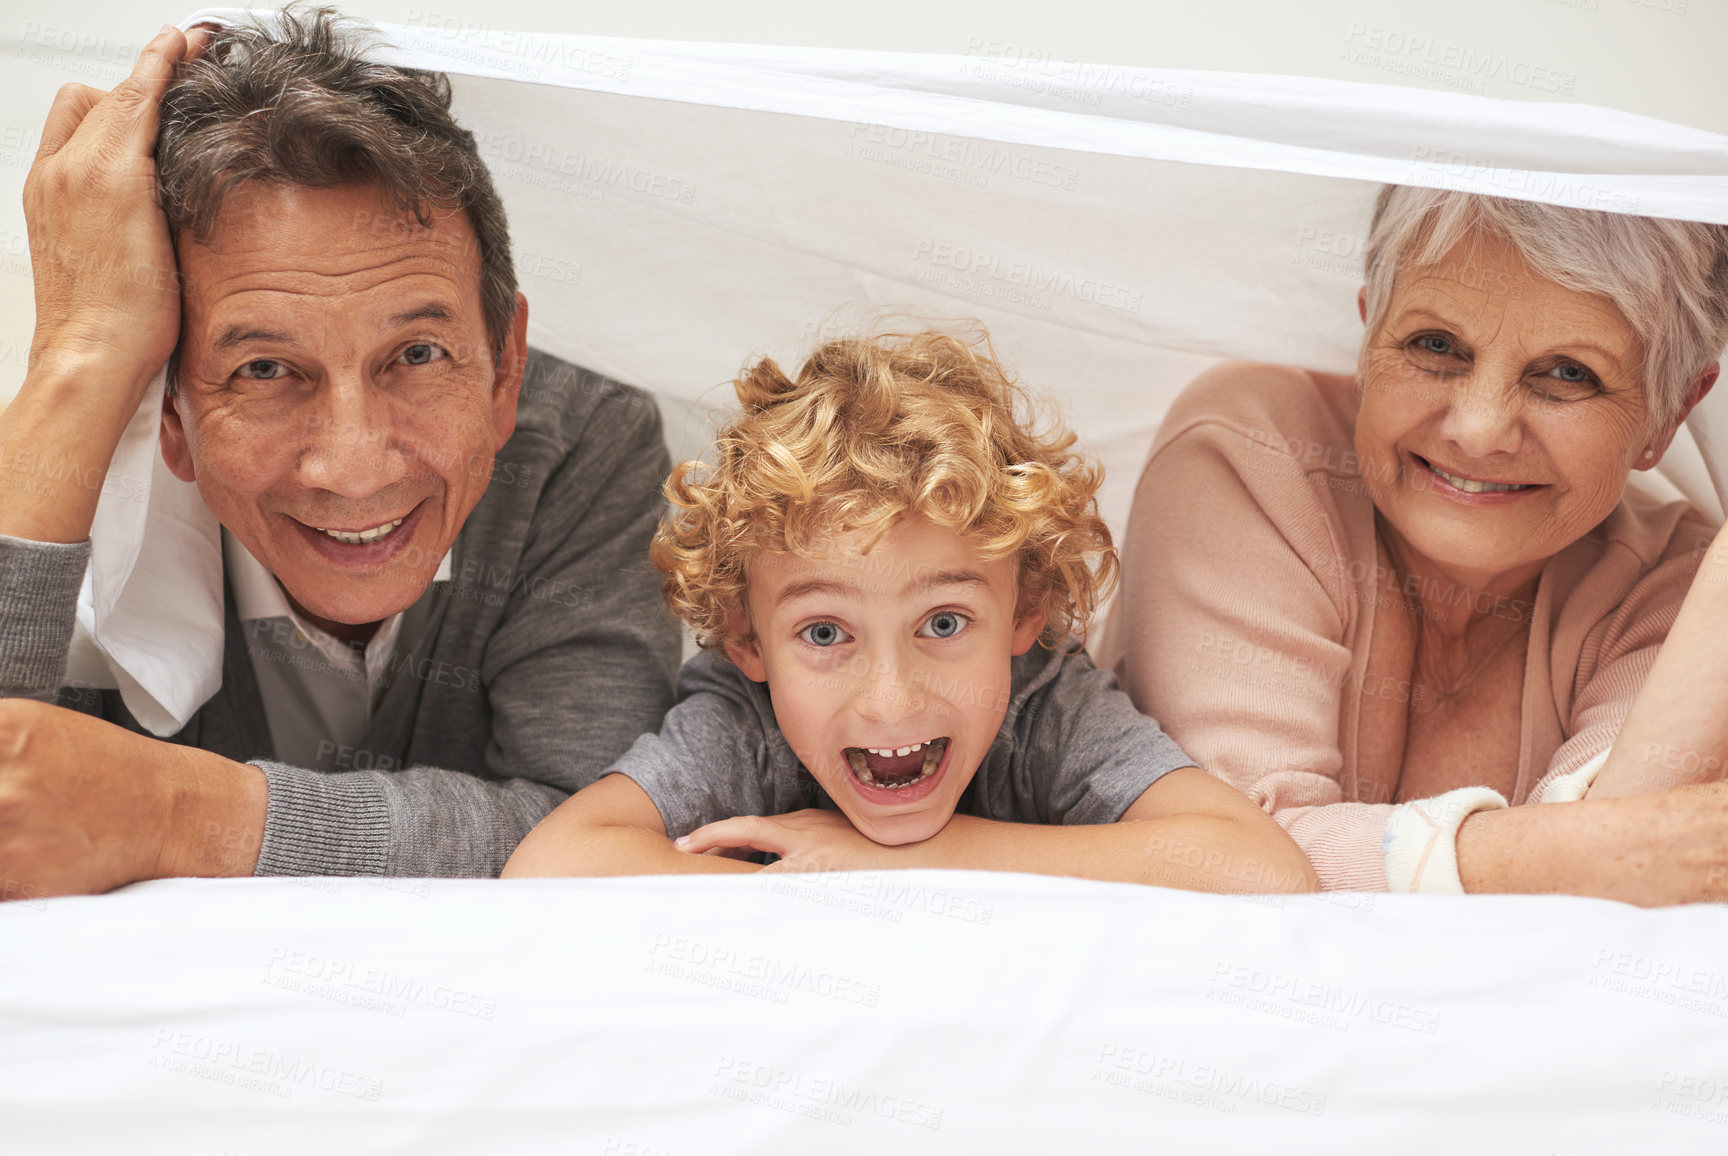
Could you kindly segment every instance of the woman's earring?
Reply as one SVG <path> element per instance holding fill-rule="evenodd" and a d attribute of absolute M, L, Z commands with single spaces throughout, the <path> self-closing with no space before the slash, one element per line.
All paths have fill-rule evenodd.
<path fill-rule="evenodd" d="M 1654 455 L 1653 450 L 1647 449 L 1642 456 L 1646 459 L 1651 459 Z"/>

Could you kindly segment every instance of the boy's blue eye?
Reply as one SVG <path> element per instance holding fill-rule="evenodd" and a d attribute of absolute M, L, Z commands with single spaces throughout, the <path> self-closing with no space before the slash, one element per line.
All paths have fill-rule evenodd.
<path fill-rule="evenodd" d="M 928 619 L 920 633 L 927 633 L 929 637 L 950 638 L 961 632 L 969 621 L 965 616 L 955 612 L 939 612 Z"/>
<path fill-rule="evenodd" d="M 832 622 L 818 622 L 804 629 L 800 634 L 804 640 L 818 647 L 830 647 L 848 639 L 845 632 Z"/>

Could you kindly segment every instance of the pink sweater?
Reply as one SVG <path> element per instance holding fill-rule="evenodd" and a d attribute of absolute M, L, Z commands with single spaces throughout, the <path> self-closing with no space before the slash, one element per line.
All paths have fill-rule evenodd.
<path fill-rule="evenodd" d="M 1212 368 L 1183 392 L 1162 424 L 1137 491 L 1123 547 L 1123 588 L 1099 647 L 1101 665 L 1113 666 L 1132 699 L 1208 770 L 1242 790 L 1274 816 L 1304 849 L 1327 889 L 1386 890 L 1388 879 L 1383 856 L 1402 766 L 1364 764 L 1357 743 L 1364 699 L 1410 696 L 1415 631 L 1375 641 L 1375 606 L 1397 592 L 1397 578 L 1382 561 L 1374 530 L 1374 506 L 1357 473 L 1352 437 L 1357 405 L 1351 380 L 1234 362 Z M 1512 806 L 1539 799 L 1550 781 L 1576 770 L 1610 746 L 1670 627 L 1714 529 L 1689 504 L 1658 502 L 1630 492 L 1603 523 L 1547 561 L 1531 607 L 1499 607 L 1499 612 L 1531 616 Z"/>

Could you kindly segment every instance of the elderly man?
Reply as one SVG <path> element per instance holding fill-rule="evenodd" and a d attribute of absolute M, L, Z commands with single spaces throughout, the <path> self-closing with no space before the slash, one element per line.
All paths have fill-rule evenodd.
<path fill-rule="evenodd" d="M 329 10 L 188 37 L 167 28 L 146 46 L 132 75 L 109 94 L 70 84 L 54 100 L 26 191 L 38 317 L 26 381 L 0 419 L 0 694 L 0 781 L 0 892 L 9 897 L 88 892 L 171 874 L 496 874 L 520 838 L 564 796 L 595 778 L 669 707 L 678 641 L 645 558 L 668 461 L 654 404 L 643 394 L 526 349 L 527 302 L 515 287 L 502 208 L 470 136 L 452 122 L 446 80 L 367 62 L 357 39 Z M 220 690 L 166 743 L 146 735 L 116 693 L 63 686 L 99 485 L 129 419 L 172 354 L 159 443 L 169 468 L 191 483 L 222 526 L 227 638 Z"/>

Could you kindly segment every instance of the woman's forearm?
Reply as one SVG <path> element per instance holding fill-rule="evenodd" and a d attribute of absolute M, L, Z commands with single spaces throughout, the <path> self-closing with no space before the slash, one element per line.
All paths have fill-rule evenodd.
<path fill-rule="evenodd" d="M 1713 541 L 1691 585 L 1674 624 L 1617 737 L 1607 762 L 1590 789 L 1589 799 L 1606 799 L 1660 790 L 1683 783 L 1719 781 L 1728 767 L 1728 624 L 1728 526 Z"/>
<path fill-rule="evenodd" d="M 1728 890 L 1728 784 L 1708 784 L 1628 798 L 1533 805 L 1478 812 L 1467 817 L 1457 833 L 1458 871 L 1466 893 L 1566 894 L 1614 899 L 1647 907 L 1724 898 Z"/>

